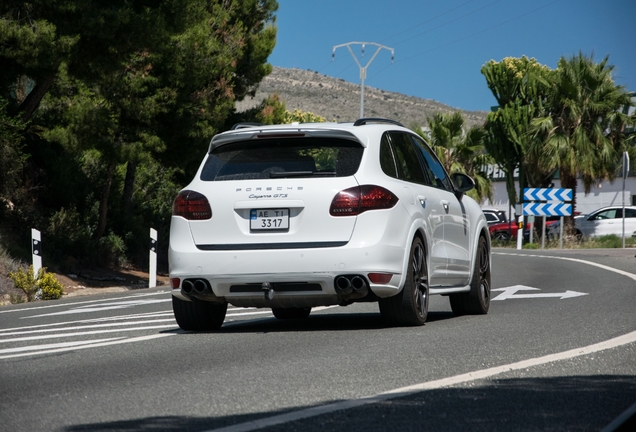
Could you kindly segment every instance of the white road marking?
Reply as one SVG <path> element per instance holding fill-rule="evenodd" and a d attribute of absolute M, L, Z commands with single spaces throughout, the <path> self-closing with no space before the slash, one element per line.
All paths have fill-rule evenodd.
<path fill-rule="evenodd" d="M 27 319 L 54 316 L 85 313 L 92 313 L 110 310 L 130 308 L 137 306 L 142 306 L 159 303 L 170 302 L 172 299 L 157 299 L 155 300 L 130 300 L 119 302 L 115 302 L 105 303 L 99 306 L 83 306 L 81 307 L 53 313 L 36 315 L 25 317 L 22 319 Z"/>
<path fill-rule="evenodd" d="M 492 301 L 496 300 L 519 299 L 548 298 L 557 298 L 562 299 L 571 298 L 588 295 L 588 293 L 585 293 L 567 290 L 566 292 L 556 293 L 545 293 L 523 294 L 515 294 L 519 291 L 536 290 L 540 291 L 540 289 L 521 285 L 517 285 L 509 287 L 493 289 L 490 291 L 503 291 L 503 293 L 492 299 Z"/>
<path fill-rule="evenodd" d="M 3 310 L 0 310 L 0 314 L 5 313 L 20 312 L 31 311 L 41 309 L 46 309 L 60 307 L 73 306 L 81 304 L 91 304 L 96 303 L 116 300 L 123 299 L 128 299 L 138 297 L 145 297 L 163 294 L 170 294 L 170 291 L 158 291 L 158 292 L 139 294 L 135 295 L 131 295 L 123 297 L 113 298 L 94 300 L 73 302 L 55 303 L 44 306 L 33 307 Z"/>
<path fill-rule="evenodd" d="M 636 331 L 618 337 L 595 344 L 566 351 L 472 372 L 395 389 L 372 396 L 338 402 L 299 410 L 288 413 L 237 424 L 212 430 L 207 432 L 247 432 L 263 428 L 334 412 L 358 407 L 400 397 L 411 396 L 424 391 L 442 388 L 491 377 L 503 373 L 523 369 L 590 354 L 636 342 Z"/>
<path fill-rule="evenodd" d="M 81 326 L 76 326 L 60 328 L 53 328 L 18 331 L 8 333 L 4 333 L 0 336 L 11 336 L 28 334 L 41 333 L 65 331 L 78 330 L 92 329 L 96 328 L 117 327 L 129 326 L 141 324 L 146 324 L 166 322 L 170 322 L 175 323 L 174 318 L 169 318 L 165 319 L 159 319 L 139 321 L 129 321 L 118 323 L 112 323 L 96 324 Z"/>
<path fill-rule="evenodd" d="M 0 343 L 20 342 L 25 341 L 72 337 L 111 333 L 118 332 L 149 330 L 168 328 L 175 328 L 175 323 L 167 325 L 162 325 L 128 328 L 124 328 L 105 330 L 88 331 L 82 332 L 57 334 L 49 335 L 33 336 L 18 338 L 13 338 L 4 340 L 0 340 Z"/>
<path fill-rule="evenodd" d="M 590 261 L 580 259 L 565 257 L 551 256 L 531 254 L 508 253 L 500 252 L 493 252 L 493 254 L 502 255 L 543 258 L 558 259 L 581 263 L 588 265 L 594 266 L 609 271 L 617 273 L 632 279 L 636 281 L 636 274 L 631 273 L 618 269 L 601 264 Z"/>
<path fill-rule="evenodd" d="M 115 340 L 125 339 L 122 337 L 113 338 L 81 341 L 59 343 L 53 344 L 49 344 L 35 345 L 12 348 L 4 349 L 0 350 L 0 354 L 6 354 L 11 353 L 51 349 L 58 348 L 73 347 L 83 345 L 93 344 Z"/>
<path fill-rule="evenodd" d="M 156 335 L 151 335 L 112 341 L 93 344 L 84 345 L 73 347 L 60 348 L 41 351 L 0 356 L 0 359 L 7 359 L 19 357 L 31 356 L 35 355 L 57 353 L 71 351 L 82 349 L 100 347 L 127 343 L 131 343 L 144 341 L 170 336 L 174 334 L 154 334 Z"/>

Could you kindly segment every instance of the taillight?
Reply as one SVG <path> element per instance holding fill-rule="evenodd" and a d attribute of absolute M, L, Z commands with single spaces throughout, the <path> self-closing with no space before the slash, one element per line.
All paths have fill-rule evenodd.
<path fill-rule="evenodd" d="M 189 220 L 203 220 L 210 219 L 212 216 L 211 208 L 206 197 L 200 193 L 193 191 L 185 190 L 180 192 L 174 201 L 173 204 L 172 214 L 176 216 L 181 216 Z"/>
<path fill-rule="evenodd" d="M 368 210 L 386 209 L 394 207 L 399 200 L 392 192 L 382 187 L 374 185 L 364 185 L 350 188 L 339 192 L 332 201 L 330 208 L 330 215 L 335 216 L 351 216 L 360 214 Z"/>
<path fill-rule="evenodd" d="M 368 273 L 369 280 L 373 283 L 378 284 L 388 284 L 390 281 L 393 275 L 392 273 Z"/>

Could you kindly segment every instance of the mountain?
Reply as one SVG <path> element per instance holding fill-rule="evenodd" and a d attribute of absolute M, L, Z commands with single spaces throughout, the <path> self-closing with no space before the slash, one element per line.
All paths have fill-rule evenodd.
<path fill-rule="evenodd" d="M 297 109 L 310 112 L 324 117 L 329 121 L 333 120 L 341 122 L 354 121 L 360 116 L 360 84 L 348 82 L 342 79 L 330 77 L 314 71 L 291 68 L 274 67 L 272 73 L 262 80 L 254 98 L 249 98 L 237 103 L 237 110 L 240 112 L 256 106 L 273 93 L 278 93 L 289 111 Z M 365 86 L 364 117 L 378 117 L 396 120 L 408 127 L 415 125 L 427 126 L 426 118 L 438 112 L 446 112 L 461 111 L 464 115 L 467 125 L 483 125 L 487 111 L 466 111 L 457 109 L 432 100 L 415 97 Z"/>

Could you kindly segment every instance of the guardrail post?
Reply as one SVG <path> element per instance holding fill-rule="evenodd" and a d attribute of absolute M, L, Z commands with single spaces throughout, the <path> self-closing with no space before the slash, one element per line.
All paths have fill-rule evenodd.
<path fill-rule="evenodd" d="M 41 233 L 36 229 L 32 229 L 32 257 L 34 276 L 36 280 L 38 278 L 38 274 L 42 266 L 42 258 Z"/>
<path fill-rule="evenodd" d="M 150 228 L 150 243 L 149 250 L 150 248 L 149 265 L 149 288 L 152 288 L 156 287 L 157 261 L 157 232 L 154 228 Z"/>

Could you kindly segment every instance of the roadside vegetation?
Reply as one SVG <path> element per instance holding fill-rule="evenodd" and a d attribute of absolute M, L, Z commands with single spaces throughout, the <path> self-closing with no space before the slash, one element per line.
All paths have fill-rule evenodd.
<path fill-rule="evenodd" d="M 170 0 L 162 2 L 119 1 L 116 8 L 109 3 L 69 0 L 62 2 L 4 0 L 0 5 L 0 239 L 0 296 L 15 285 L 8 274 L 28 273 L 31 227 L 42 232 L 44 263 L 55 270 L 70 272 L 80 267 L 148 267 L 148 228 L 158 230 L 158 268 L 166 272 L 169 224 L 172 202 L 178 191 L 193 177 L 213 135 L 241 122 L 279 123 L 325 121 L 321 114 L 287 109 L 286 103 L 275 93 L 247 112 L 236 112 L 236 103 L 255 94 L 259 82 L 273 70 L 267 60 L 276 43 L 276 0 L 226 0 L 222 1 Z M 635 121 L 620 110 L 631 103 L 627 90 L 614 83 L 608 58 L 599 61 L 581 54 L 561 60 L 555 71 L 525 57 L 486 62 L 481 71 L 498 102 L 498 109 L 490 113 L 484 126 L 467 128 L 461 113 L 440 113 L 428 118 L 428 126 L 412 128 L 427 137 L 449 172 L 464 172 L 476 179 L 477 186 L 470 194 L 479 201 L 492 196 L 492 185 L 481 169 L 488 163 L 498 164 L 507 175 L 507 189 L 512 203 L 519 201 L 512 174 L 518 168 L 521 173 L 521 186 L 546 187 L 559 172 L 564 186 L 578 188 L 579 178 L 586 190 L 596 181 L 615 178 L 622 151 L 629 151 L 635 161 L 634 136 L 622 132 Z"/>
<path fill-rule="evenodd" d="M 563 239 L 563 249 L 588 249 L 623 248 L 623 242 L 622 237 L 612 234 L 603 236 L 595 237 L 582 240 L 577 240 L 571 237 Z M 516 239 L 510 240 L 497 240 L 493 239 L 492 242 L 493 247 L 501 247 L 516 248 L 517 244 Z M 545 241 L 545 249 L 559 249 L 559 239 L 551 239 Z M 536 240 L 532 243 L 523 243 L 523 249 L 541 249 L 541 240 Z M 625 248 L 636 248 L 636 237 L 627 237 L 625 240 Z"/>

